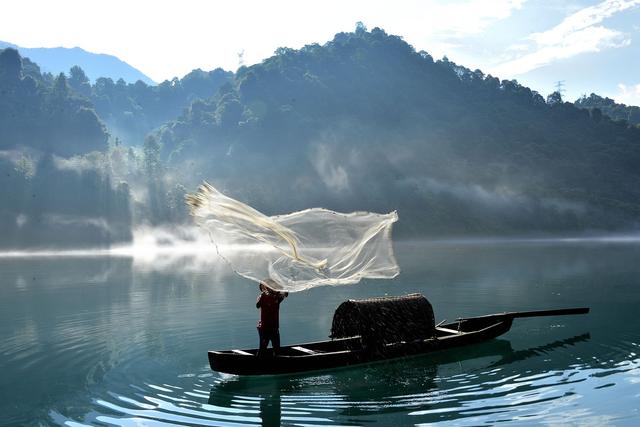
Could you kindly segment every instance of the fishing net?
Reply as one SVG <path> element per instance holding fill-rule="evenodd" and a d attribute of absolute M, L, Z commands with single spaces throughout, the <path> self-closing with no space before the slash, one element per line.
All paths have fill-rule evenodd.
<path fill-rule="evenodd" d="M 277 216 L 267 216 L 248 206 L 223 194 L 207 183 L 203 183 L 195 194 L 187 195 L 187 202 L 196 223 L 208 232 L 219 253 L 239 275 L 258 282 L 269 279 L 270 285 L 278 290 L 294 292 L 325 285 L 340 285 L 357 283 L 363 278 L 393 278 L 400 272 L 393 253 L 391 237 L 392 224 L 398 219 L 396 212 L 381 214 L 365 212 L 340 213 L 320 208 L 315 208 Z"/>

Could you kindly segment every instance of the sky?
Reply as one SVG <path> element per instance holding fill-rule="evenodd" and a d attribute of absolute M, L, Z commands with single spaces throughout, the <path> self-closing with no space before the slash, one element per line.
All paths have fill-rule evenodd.
<path fill-rule="evenodd" d="M 109 0 L 10 0 L 3 2 L 0 17 L 0 40 L 24 47 L 80 47 L 90 52 L 114 55 L 138 69 L 157 82 L 183 76 L 195 68 L 209 70 L 219 67 L 234 71 L 241 65 L 251 65 L 271 56 L 278 47 L 299 48 L 307 44 L 328 42 L 338 32 L 354 30 L 358 20 L 368 28 L 380 27 L 388 33 L 401 36 L 417 50 L 425 50 L 437 59 L 446 56 L 458 64 L 506 79 L 513 79 L 547 96 L 560 83 L 565 100 L 573 101 L 583 94 L 596 93 L 630 105 L 640 105 L 640 0 L 398 0 L 394 1 L 358 0 L 207 1 L 203 0 Z"/>

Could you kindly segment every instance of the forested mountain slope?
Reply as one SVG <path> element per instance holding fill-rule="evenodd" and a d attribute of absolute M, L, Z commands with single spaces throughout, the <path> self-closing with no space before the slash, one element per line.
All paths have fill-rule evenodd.
<path fill-rule="evenodd" d="M 178 116 L 195 100 L 211 98 L 224 85 L 233 80 L 233 73 L 218 68 L 208 72 L 197 69 L 188 74 L 181 79 L 175 78 L 170 81 L 165 81 L 157 85 L 148 85 L 141 81 L 126 83 L 122 78 L 114 82 L 111 78 L 98 78 L 92 86 L 81 68 L 73 67 L 70 71 L 69 82 L 74 91 L 89 100 L 95 107 L 96 113 L 105 123 L 113 136 L 130 145 L 142 145 L 145 135 L 157 127 Z"/>
<path fill-rule="evenodd" d="M 176 178 L 189 187 L 206 177 L 233 194 L 271 213 L 320 205 L 344 211 L 357 209 L 383 211 L 399 209 L 402 234 L 449 234 L 596 230 L 635 227 L 640 210 L 640 129 L 562 102 L 556 94 L 546 99 L 514 81 L 502 81 L 444 60 L 434 61 L 426 52 L 417 52 L 400 38 L 376 28 L 370 32 L 361 27 L 353 33 L 340 33 L 326 45 L 309 45 L 299 50 L 281 49 L 263 63 L 237 70 L 233 84 L 223 87 L 212 99 L 193 103 L 187 112 L 155 134 L 165 159 L 174 170 L 186 172 Z"/>
<path fill-rule="evenodd" d="M 56 77 L 42 75 L 37 65 L 23 58 L 13 49 L 0 50 L 0 201 L 0 235 L 0 248 L 100 245 L 131 239 L 130 193 L 127 183 L 113 185 L 109 171 L 98 168 L 92 159 L 104 156 L 108 149 L 108 134 L 104 125 L 98 118 L 90 102 L 76 95 L 68 86 L 66 77 L 62 74 Z"/>
<path fill-rule="evenodd" d="M 62 73 L 54 78 L 49 75 L 47 79 L 41 75 L 38 66 L 30 61 L 22 59 L 15 49 L 5 49 L 0 52 L 0 150 L 12 149 L 21 146 L 25 146 L 56 154 L 68 156 L 106 148 L 108 135 L 103 123 L 99 120 L 90 102 L 72 93 L 67 83 L 66 77 Z"/>
<path fill-rule="evenodd" d="M 574 104 L 578 107 L 591 110 L 595 109 L 599 109 L 601 113 L 606 115 L 615 120 L 624 120 L 634 125 L 640 125 L 640 107 L 636 106 L 628 106 L 624 104 L 616 103 L 613 99 L 602 97 L 592 93 L 589 97 L 584 96 L 578 99 Z"/>
<path fill-rule="evenodd" d="M 637 229 L 640 209 L 640 128 L 621 120 L 611 120 L 600 108 L 564 103 L 557 92 L 545 98 L 514 81 L 505 81 L 417 51 L 397 36 L 359 26 L 354 33 L 341 33 L 324 45 L 310 45 L 298 50 L 282 48 L 264 62 L 229 73 L 220 69 L 207 72 L 199 70 L 156 86 L 99 78 L 93 85 L 80 67 L 73 67 L 67 76 L 41 73 L 37 65 L 8 48 L 0 53 L 1 122 L 0 127 L 0 191 L 7 202 L 0 210 L 2 229 L 16 243 L 63 240 L 109 242 L 129 239 L 131 226 L 189 223 L 182 197 L 206 179 L 226 192 L 272 215 L 315 206 L 341 210 L 399 211 L 398 237 L 563 233 Z M 83 233 L 68 233 L 78 225 Z"/>
<path fill-rule="evenodd" d="M 139 80 L 151 85 L 155 84 L 150 78 L 137 69 L 116 57 L 111 55 L 93 53 L 77 47 L 73 48 L 58 47 L 54 48 L 28 48 L 20 47 L 10 43 L 0 41 L 0 48 L 14 48 L 23 56 L 39 64 L 43 71 L 54 74 L 65 73 L 73 66 L 80 66 L 94 82 L 99 77 L 111 78 L 115 80 L 122 78 L 127 82 L 134 83 Z"/>

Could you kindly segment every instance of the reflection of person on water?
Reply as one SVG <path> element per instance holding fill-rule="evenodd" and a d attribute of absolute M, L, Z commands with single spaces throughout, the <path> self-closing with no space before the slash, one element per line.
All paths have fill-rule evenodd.
<path fill-rule="evenodd" d="M 264 356 L 270 340 L 275 354 L 279 352 L 280 346 L 279 323 L 279 304 L 288 296 L 288 292 L 279 292 L 273 289 L 278 284 L 271 279 L 267 279 L 259 284 L 259 288 L 261 292 L 256 303 L 256 308 L 260 308 L 260 319 L 257 326 L 260 344 L 258 354 Z"/>

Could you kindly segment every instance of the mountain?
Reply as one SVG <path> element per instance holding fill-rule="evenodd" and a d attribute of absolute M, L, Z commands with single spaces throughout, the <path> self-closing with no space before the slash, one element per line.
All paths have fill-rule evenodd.
<path fill-rule="evenodd" d="M 69 87 L 76 100 L 85 102 L 85 106 L 93 110 L 107 127 L 111 136 L 129 145 L 142 145 L 145 135 L 152 130 L 177 116 L 195 100 L 208 98 L 214 95 L 222 85 L 231 82 L 234 73 L 217 68 L 211 71 L 194 70 L 183 77 L 165 81 L 157 85 L 153 83 L 149 84 L 140 79 L 128 84 L 123 77 L 115 79 L 107 75 L 103 75 L 101 65 L 96 62 L 97 70 L 91 83 L 92 78 L 82 66 L 72 65 L 56 73 L 55 77 L 64 72 Z M 53 85 L 54 75 L 43 71 L 41 65 L 26 57 L 22 57 L 23 73 L 46 85 Z M 58 55 L 60 51 L 47 50 L 47 54 L 53 57 L 59 63 L 63 62 L 65 53 L 71 50 L 62 50 L 63 56 Z M 130 67 L 115 58 L 111 57 L 127 67 Z M 0 41 L 0 52 L 3 45 Z"/>
<path fill-rule="evenodd" d="M 86 73 L 90 80 L 94 81 L 100 77 L 106 77 L 111 78 L 115 81 L 121 78 L 127 82 L 134 83 L 139 80 L 154 86 L 154 81 L 140 71 L 112 55 L 91 53 L 77 47 L 73 48 L 24 48 L 5 42 L 0 41 L 0 49 L 10 47 L 17 49 L 22 57 L 27 57 L 38 64 L 44 72 L 49 72 L 56 75 L 62 72 L 67 74 L 72 66 L 80 66 Z"/>
<path fill-rule="evenodd" d="M 151 86 L 139 80 L 133 84 L 100 76 L 92 86 L 82 67 L 74 66 L 65 74 L 42 73 L 38 64 L 21 56 L 15 48 L 0 49 L 0 197 L 5 202 L 0 207 L 0 232 L 5 237 L 0 244 L 0 248 L 44 246 L 98 246 L 130 240 L 133 218 L 138 224 L 186 220 L 185 188 L 177 184 L 169 188 L 164 185 L 166 170 L 158 160 L 156 151 L 145 146 L 144 151 L 125 144 L 141 145 L 147 132 L 177 115 L 194 100 L 210 97 L 232 78 L 234 74 L 218 69 L 207 72 L 196 69 L 182 78 Z M 130 189 L 138 196 L 132 199 Z"/>
<path fill-rule="evenodd" d="M 576 101 L 575 105 L 580 108 L 591 110 L 598 109 L 604 114 L 615 120 L 624 120 L 634 125 L 640 125 L 640 107 L 636 106 L 628 106 L 624 104 L 618 104 L 612 99 L 602 97 L 592 93 L 589 97 L 583 96 Z"/>
<path fill-rule="evenodd" d="M 514 81 L 501 81 L 478 70 L 472 71 L 447 60 L 435 61 L 425 52 L 417 52 L 398 36 L 389 35 L 377 28 L 369 32 L 360 27 L 353 33 L 341 33 L 324 45 L 313 44 L 298 50 L 283 48 L 262 63 L 238 69 L 232 85 L 223 86 L 213 98 L 192 103 L 184 115 L 162 127 L 153 137 L 175 178 L 190 189 L 203 177 L 243 200 L 269 213 L 280 213 L 319 205 L 343 211 L 359 210 L 386 211 L 397 209 L 401 219 L 397 228 L 404 236 L 561 232 L 636 228 L 640 214 L 640 129 L 579 108 L 552 95 L 547 99 Z"/>
<path fill-rule="evenodd" d="M 69 87 L 66 76 L 62 73 L 56 77 L 41 74 L 38 66 L 27 59 L 22 59 L 16 49 L 8 48 L 0 50 L 0 116 L 0 150 L 13 150 L 25 147 L 61 156 L 73 156 L 107 148 L 108 132 L 97 116 L 90 102 L 74 94 Z"/>
<path fill-rule="evenodd" d="M 0 229 L 8 242 L 81 239 L 106 242 L 130 238 L 126 231 L 132 224 L 170 225 L 188 221 L 183 196 L 206 179 L 226 193 L 272 215 L 318 206 L 344 212 L 362 210 L 381 212 L 397 210 L 400 218 L 393 235 L 408 238 L 481 235 L 564 234 L 638 230 L 640 214 L 640 128 L 622 120 L 614 120 L 597 108 L 587 109 L 563 101 L 558 92 L 545 97 L 514 81 L 501 80 L 443 59 L 436 62 L 427 52 L 418 52 L 405 41 L 378 28 L 368 31 L 360 26 L 352 33 L 339 33 L 325 45 L 313 44 L 298 50 L 280 47 L 270 59 L 235 72 L 194 70 L 190 75 L 154 86 L 99 77 L 93 85 L 79 66 L 54 78 L 11 48 L 0 52 L 0 120 L 0 196 L 9 202 L 0 206 Z M 147 135 L 142 146 L 128 146 L 116 137 L 106 144 L 104 122 L 112 136 L 128 135 L 135 141 L 166 118 L 171 118 Z M 85 227 L 86 234 L 71 232 L 75 225 Z"/>
<path fill-rule="evenodd" d="M 127 183 L 113 183 L 106 159 L 108 134 L 89 101 L 75 95 L 68 85 L 66 76 L 61 73 L 55 78 L 49 74 L 41 75 L 38 65 L 21 56 L 16 49 L 7 48 L 0 51 L 0 200 L 0 233 L 3 237 L 0 248 L 71 245 L 75 247 L 88 245 L 97 246 L 131 239 L 131 221 L 129 188 Z"/>
<path fill-rule="evenodd" d="M 141 81 L 126 84 L 123 80 L 114 81 L 110 78 L 101 77 L 91 86 L 82 69 L 76 67 L 71 70 L 69 81 L 71 87 L 78 94 L 85 97 L 93 104 L 98 115 L 106 124 L 112 136 L 129 145 L 142 145 L 145 135 L 155 128 L 176 117 L 195 100 L 211 98 L 220 87 L 232 81 L 234 74 L 219 68 L 211 71 L 194 70 L 181 79 L 175 78 L 170 81 L 165 81 L 157 85 L 148 85 Z"/>

